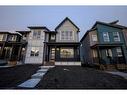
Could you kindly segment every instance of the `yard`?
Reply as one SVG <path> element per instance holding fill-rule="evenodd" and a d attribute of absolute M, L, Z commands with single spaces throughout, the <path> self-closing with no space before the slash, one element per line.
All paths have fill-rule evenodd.
<path fill-rule="evenodd" d="M 59 67 L 60 66 L 53 68 L 48 71 L 44 76 L 43 78 L 40 82 L 36 87 L 36 88 L 41 89 L 106 89 L 104 88 L 109 89 L 127 89 L 127 80 L 119 76 L 110 74 L 108 73 L 103 72 L 105 71 L 96 70 L 92 68 L 81 67 L 67 66 L 61 66 Z"/>
<path fill-rule="evenodd" d="M 40 65 L 31 65 L 27 64 L 29 65 L 22 65 L 11 67 L 4 68 L 0 68 L 0 89 L 11 89 L 15 87 L 25 81 L 31 77 L 31 75 L 35 73 L 39 66 Z"/>
<path fill-rule="evenodd" d="M 56 66 L 56 67 L 49 69 L 49 71 L 45 74 L 43 78 L 38 84 L 34 89 L 127 89 L 127 80 L 119 76 L 110 74 L 103 71 L 98 70 L 91 68 L 75 66 Z M 16 88 L 17 86 L 18 85 L 22 83 L 31 77 L 31 75 L 35 73 L 38 69 L 39 65 L 22 65 L 18 66 L 5 68 L 0 68 L 0 89 L 19 89 L 21 88 Z"/>

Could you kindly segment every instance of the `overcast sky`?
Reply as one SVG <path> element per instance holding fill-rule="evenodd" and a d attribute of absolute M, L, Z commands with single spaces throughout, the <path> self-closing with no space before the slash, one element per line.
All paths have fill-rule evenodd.
<path fill-rule="evenodd" d="M 66 17 L 69 17 L 80 29 L 80 40 L 87 30 L 91 28 L 96 21 L 111 22 L 115 20 L 119 20 L 120 21 L 119 24 L 126 25 L 127 27 L 127 7 L 125 6 L 0 6 L 0 31 L 7 31 L 24 30 L 28 30 L 27 27 L 28 26 L 38 25 L 41 26 L 45 26 L 51 30 L 54 30 L 57 25 Z"/>

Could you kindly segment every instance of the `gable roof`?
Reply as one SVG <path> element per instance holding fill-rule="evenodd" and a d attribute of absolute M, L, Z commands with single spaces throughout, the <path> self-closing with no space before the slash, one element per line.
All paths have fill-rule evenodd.
<path fill-rule="evenodd" d="M 67 17 L 55 28 L 55 32 L 62 24 L 64 24 L 66 20 L 67 22 L 67 20 L 72 24 L 78 29 L 78 33 L 79 32 L 79 28 Z"/>
<path fill-rule="evenodd" d="M 126 26 L 122 26 L 122 25 L 115 24 L 115 22 L 113 23 L 108 23 L 97 21 L 96 22 L 91 29 L 97 28 L 95 27 L 97 26 L 95 25 L 100 24 L 108 26 L 117 28 L 122 29 L 127 28 Z"/>

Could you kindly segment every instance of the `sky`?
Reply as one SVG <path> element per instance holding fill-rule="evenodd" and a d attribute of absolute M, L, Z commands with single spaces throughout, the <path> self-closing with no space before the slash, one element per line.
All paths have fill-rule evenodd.
<path fill-rule="evenodd" d="M 28 26 L 35 26 L 33 25 L 45 26 L 51 30 L 53 31 L 58 24 L 66 17 L 68 17 L 80 28 L 80 32 L 79 36 L 80 40 L 87 30 L 88 30 L 93 26 L 96 21 L 109 22 L 116 21 L 114 20 L 119 20 L 119 24 L 127 26 L 127 6 L 46 6 L 42 5 L 44 6 L 0 6 L 0 31 L 12 31 L 29 30 L 27 27 Z"/>

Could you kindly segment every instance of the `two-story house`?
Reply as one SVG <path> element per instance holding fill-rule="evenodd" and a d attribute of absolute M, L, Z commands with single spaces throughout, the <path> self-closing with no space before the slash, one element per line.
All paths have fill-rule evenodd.
<path fill-rule="evenodd" d="M 14 32 L 5 32 L 1 31 L 0 34 L 0 64 L 2 65 L 3 64 L 7 64 L 7 63 L 12 65 L 16 64 L 16 61 L 20 59 L 20 52 L 22 47 L 22 43 L 20 42 L 21 38 L 22 35 L 20 33 Z"/>
<path fill-rule="evenodd" d="M 48 64 L 53 65 L 81 65 L 80 58 L 80 44 L 78 36 L 79 36 L 79 29 L 70 19 L 66 17 L 55 29 L 55 31 L 45 31 L 46 38 L 44 44 L 45 42 L 44 61 L 44 65 L 50 65 Z"/>
<path fill-rule="evenodd" d="M 45 33 L 44 31 L 48 31 L 50 30 L 43 26 L 29 26 L 31 27 L 27 27 L 31 30 L 26 33 L 25 31 L 26 37 L 27 45 L 24 49 L 24 51 L 26 51 L 25 55 L 24 53 L 25 58 L 25 62 L 23 63 L 28 64 L 42 64 L 43 62 L 44 47 Z"/>
<path fill-rule="evenodd" d="M 126 64 L 127 62 L 127 52 L 125 44 L 125 42 L 122 30 L 123 30 L 123 28 L 111 23 L 97 22 L 96 22 L 92 28 L 88 31 L 86 33 L 81 40 L 81 49 L 82 55 L 81 53 L 82 58 L 81 58 L 83 63 L 90 64 L 98 65 L 102 64 L 107 67 L 105 68 L 110 68 L 109 66 L 113 65 L 115 69 L 116 64 Z"/>

